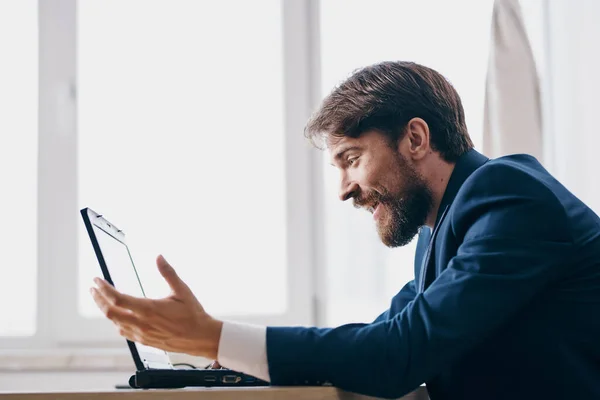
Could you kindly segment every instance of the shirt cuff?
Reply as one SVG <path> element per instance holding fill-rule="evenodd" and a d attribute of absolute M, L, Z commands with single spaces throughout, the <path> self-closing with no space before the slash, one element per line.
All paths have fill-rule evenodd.
<path fill-rule="evenodd" d="M 266 348 L 266 327 L 255 325 L 230 322 L 224 322 L 221 333 L 219 344 L 217 360 L 222 366 L 235 371 L 244 373 L 269 382 L 270 380 Z"/>

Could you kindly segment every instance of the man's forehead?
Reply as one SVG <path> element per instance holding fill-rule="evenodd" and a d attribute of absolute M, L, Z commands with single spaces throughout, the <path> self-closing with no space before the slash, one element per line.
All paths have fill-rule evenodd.
<path fill-rule="evenodd" d="M 336 147 L 346 139 L 346 137 L 337 137 L 332 135 L 328 135 L 326 141 L 327 150 L 331 153 L 335 150 Z"/>
<path fill-rule="evenodd" d="M 334 137 L 330 135 L 327 140 L 327 148 L 329 152 L 332 156 L 336 154 L 339 150 L 345 147 L 354 146 L 359 144 L 361 138 L 355 138 L 347 136 L 338 136 Z"/>
<path fill-rule="evenodd" d="M 385 135 L 374 129 L 362 133 L 357 137 L 353 137 L 342 135 L 328 135 L 326 139 L 326 145 L 329 152 L 333 155 L 339 149 L 348 146 L 362 146 L 367 147 L 372 143 L 383 142 L 388 139 Z"/>

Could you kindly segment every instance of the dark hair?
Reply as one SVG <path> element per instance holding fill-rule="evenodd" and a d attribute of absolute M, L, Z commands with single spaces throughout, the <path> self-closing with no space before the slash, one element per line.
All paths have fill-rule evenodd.
<path fill-rule="evenodd" d="M 403 137 L 406 125 L 412 118 L 420 117 L 429 125 L 431 146 L 447 161 L 452 162 L 474 146 L 467 131 L 463 109 L 459 95 L 453 87 L 442 75 L 430 68 L 411 62 L 397 61 L 380 63 L 357 70 L 326 97 L 319 108 L 309 121 L 305 129 L 305 135 L 316 147 L 324 148 L 320 143 L 327 143 L 327 139 L 346 136 L 356 138 L 366 131 L 375 130 L 382 132 L 395 142 Z"/>

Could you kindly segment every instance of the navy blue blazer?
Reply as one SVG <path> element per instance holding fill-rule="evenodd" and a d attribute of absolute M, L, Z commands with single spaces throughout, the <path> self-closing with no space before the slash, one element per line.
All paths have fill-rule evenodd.
<path fill-rule="evenodd" d="M 532 156 L 516 155 L 490 160 L 472 149 L 458 160 L 442 200 L 434 230 L 422 228 L 415 259 L 415 278 L 393 298 L 390 307 L 371 324 L 349 324 L 334 328 L 274 327 L 267 328 L 267 355 L 271 381 L 273 385 L 316 384 L 326 381 L 342 389 L 378 397 L 397 398 L 425 383 L 431 399 L 600 399 L 600 218 L 548 173 Z"/>

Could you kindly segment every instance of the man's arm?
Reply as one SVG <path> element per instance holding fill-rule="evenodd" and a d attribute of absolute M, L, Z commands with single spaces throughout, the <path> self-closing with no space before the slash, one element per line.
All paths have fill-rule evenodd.
<path fill-rule="evenodd" d="M 565 213 L 560 203 L 544 185 L 520 171 L 505 166 L 487 175 L 480 183 L 454 202 L 462 209 L 452 217 L 453 230 L 462 244 L 447 268 L 424 293 L 418 294 L 401 313 L 388 320 L 372 324 L 351 324 L 332 329 L 273 327 L 267 328 L 267 352 L 271 382 L 276 385 L 288 385 L 308 382 L 329 381 L 339 388 L 374 396 L 393 398 L 406 394 L 437 374 L 470 349 L 482 341 L 561 274 L 560 267 L 573 250 Z"/>
<path fill-rule="evenodd" d="M 234 322 L 224 322 L 221 333 L 219 344 L 217 360 L 224 367 L 256 377 L 265 381 L 270 381 L 266 349 L 266 327 L 257 325 L 236 323 Z"/>
<path fill-rule="evenodd" d="M 414 300 L 416 293 L 415 288 L 415 284 L 414 279 L 406 283 L 399 293 L 394 296 L 391 303 L 390 308 L 378 316 L 372 323 L 375 323 L 387 320 L 398 314 L 407 306 L 410 301 Z"/>
<path fill-rule="evenodd" d="M 262 326 L 229 322 L 224 322 L 221 333 L 217 359 L 219 364 L 228 368 L 251 375 L 266 381 L 270 381 L 269 369 L 267 360 L 266 341 L 266 327 Z M 403 310 L 409 302 L 413 300 L 415 296 L 415 288 L 414 281 L 409 281 L 393 298 L 390 308 L 380 315 L 373 323 L 375 323 L 389 319 Z"/>
<path fill-rule="evenodd" d="M 310 382 L 329 381 L 340 388 L 379 397 L 397 397 L 410 391 L 439 372 L 470 348 L 479 343 L 561 274 L 561 267 L 573 251 L 569 225 L 562 205 L 546 187 L 523 171 L 505 165 L 485 166 L 487 174 L 472 182 L 454 202 L 455 211 L 449 216 L 453 232 L 460 245 L 457 256 L 452 259 L 446 269 L 424 293 L 420 293 L 397 315 L 390 319 L 372 324 L 350 324 L 333 329 L 268 327 L 266 331 L 266 352 L 271 383 L 281 385 Z M 163 299 L 137 298 L 120 293 L 102 279 L 96 279 L 97 288 L 91 289 L 94 299 L 105 315 L 115 323 L 121 335 L 136 342 L 175 352 L 217 358 L 224 324 L 208 315 L 187 286 L 163 258 L 156 260 L 160 271 L 172 290 L 172 295 Z M 264 346 L 263 335 L 242 334 L 255 347 Z"/>
<path fill-rule="evenodd" d="M 266 327 L 262 326 L 229 322 L 224 322 L 221 334 L 217 359 L 219 364 L 228 368 L 251 375 L 266 381 L 270 381 L 269 366 L 268 368 L 266 345 Z M 394 297 L 389 308 L 376 319 L 372 324 L 387 320 L 400 313 L 415 297 L 415 286 L 414 281 L 409 281 Z"/>
<path fill-rule="evenodd" d="M 266 345 L 266 327 L 262 326 L 229 322 L 224 322 L 220 337 L 218 355 L 217 359 L 219 364 L 228 368 L 251 375 L 266 381 L 270 381 L 269 366 L 268 368 Z M 415 296 L 415 288 L 414 281 L 409 281 L 392 300 L 390 308 L 380 315 L 373 323 L 387 320 L 400 313 Z"/>

